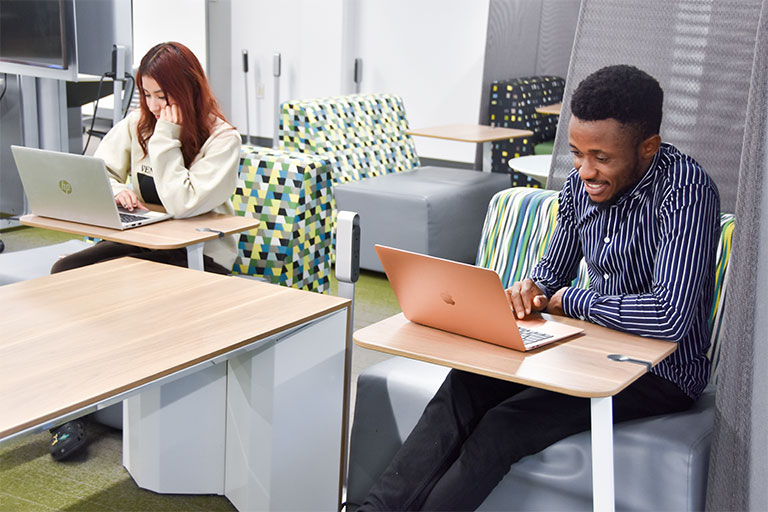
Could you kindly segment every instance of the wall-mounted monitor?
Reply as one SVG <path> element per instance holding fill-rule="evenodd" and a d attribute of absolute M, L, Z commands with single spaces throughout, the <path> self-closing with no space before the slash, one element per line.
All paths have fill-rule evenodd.
<path fill-rule="evenodd" d="M 76 80 L 78 71 L 77 60 L 77 44 L 74 0 L 0 0 L 0 72 L 55 79 Z"/>
<path fill-rule="evenodd" d="M 0 0 L 0 73 L 73 81 L 77 81 L 79 73 L 99 76 L 111 70 L 112 47 L 117 44 L 125 47 L 129 69 L 132 55 L 132 0 Z"/>

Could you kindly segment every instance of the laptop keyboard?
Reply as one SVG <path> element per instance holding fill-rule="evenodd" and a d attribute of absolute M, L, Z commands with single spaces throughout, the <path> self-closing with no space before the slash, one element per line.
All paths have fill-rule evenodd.
<path fill-rule="evenodd" d="M 542 341 L 553 337 L 553 335 L 544 333 L 537 331 L 532 330 L 521 327 L 519 327 L 520 334 L 523 341 L 525 345 L 528 345 Z"/>
<path fill-rule="evenodd" d="M 124 213 L 119 213 L 121 221 L 121 222 L 125 223 L 129 223 L 144 220 L 148 217 L 146 217 L 141 215 L 137 215 Z"/>

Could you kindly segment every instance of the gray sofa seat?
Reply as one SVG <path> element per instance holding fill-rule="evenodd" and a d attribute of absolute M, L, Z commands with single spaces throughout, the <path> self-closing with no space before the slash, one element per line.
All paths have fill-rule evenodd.
<path fill-rule="evenodd" d="M 710 387 L 689 411 L 679 414 L 659 416 L 617 424 L 614 430 L 616 510 L 703 510 L 710 443 L 714 420 L 714 388 Z M 368 368 L 359 376 L 350 447 L 350 457 L 347 500 L 353 506 L 362 502 L 373 484 L 386 467 L 420 417 L 424 408 L 443 381 L 448 368 L 408 359 L 395 357 Z M 592 509 L 591 480 L 592 476 L 590 432 L 584 432 L 569 437 L 512 465 L 510 470 L 478 510 L 567 511 Z"/>
<path fill-rule="evenodd" d="M 420 167 L 413 170 L 378 176 L 333 186 L 337 209 L 357 212 L 360 218 L 361 236 L 360 267 L 383 272 L 381 264 L 373 249 L 375 243 L 468 263 L 474 262 L 489 201 L 496 192 L 509 187 L 509 175 L 436 167 Z"/>

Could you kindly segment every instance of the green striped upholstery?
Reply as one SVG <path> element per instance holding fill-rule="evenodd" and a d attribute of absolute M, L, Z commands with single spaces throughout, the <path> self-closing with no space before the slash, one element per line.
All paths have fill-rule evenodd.
<path fill-rule="evenodd" d="M 476 260 L 477 265 L 494 270 L 499 274 L 505 287 L 528 276 L 537 262 L 541 259 L 552 236 L 556 221 L 558 206 L 556 191 L 521 187 L 504 190 L 498 193 L 491 199 L 485 221 Z M 724 318 L 723 314 L 728 278 L 728 267 L 735 218 L 730 214 L 721 214 L 721 236 L 717 251 L 715 293 L 709 321 L 711 332 L 711 343 L 708 356 L 712 362 L 712 379 L 716 380 L 720 353 L 720 336 Z M 586 288 L 590 285 L 585 262 L 582 258 L 577 278 L 572 285 Z"/>
<path fill-rule="evenodd" d="M 490 201 L 482 233 L 476 261 L 477 265 L 494 270 L 500 275 L 503 285 L 507 286 L 528 276 L 545 251 L 555 227 L 558 206 L 557 199 L 557 192 L 551 190 L 517 187 L 498 192 Z"/>
<path fill-rule="evenodd" d="M 711 344 L 707 355 L 712 363 L 711 381 L 717 382 L 720 358 L 721 340 L 720 335 L 722 331 L 724 316 L 724 307 L 727 289 L 728 275 L 728 270 L 733 232 L 735 225 L 735 217 L 731 214 L 721 214 L 721 237 L 718 246 L 715 285 L 715 294 L 709 321 L 711 332 Z"/>

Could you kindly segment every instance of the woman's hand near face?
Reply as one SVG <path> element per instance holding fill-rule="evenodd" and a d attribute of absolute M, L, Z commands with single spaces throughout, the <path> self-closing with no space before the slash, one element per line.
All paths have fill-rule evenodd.
<path fill-rule="evenodd" d="M 132 190 L 123 190 L 114 196 L 115 197 L 115 201 L 118 207 L 122 207 L 129 211 L 133 211 L 135 209 L 147 209 L 145 205 L 140 202 L 136 193 Z"/>
<path fill-rule="evenodd" d="M 168 104 L 161 110 L 159 119 L 167 121 L 178 125 L 182 125 L 182 117 L 181 112 L 177 104 Z"/>

